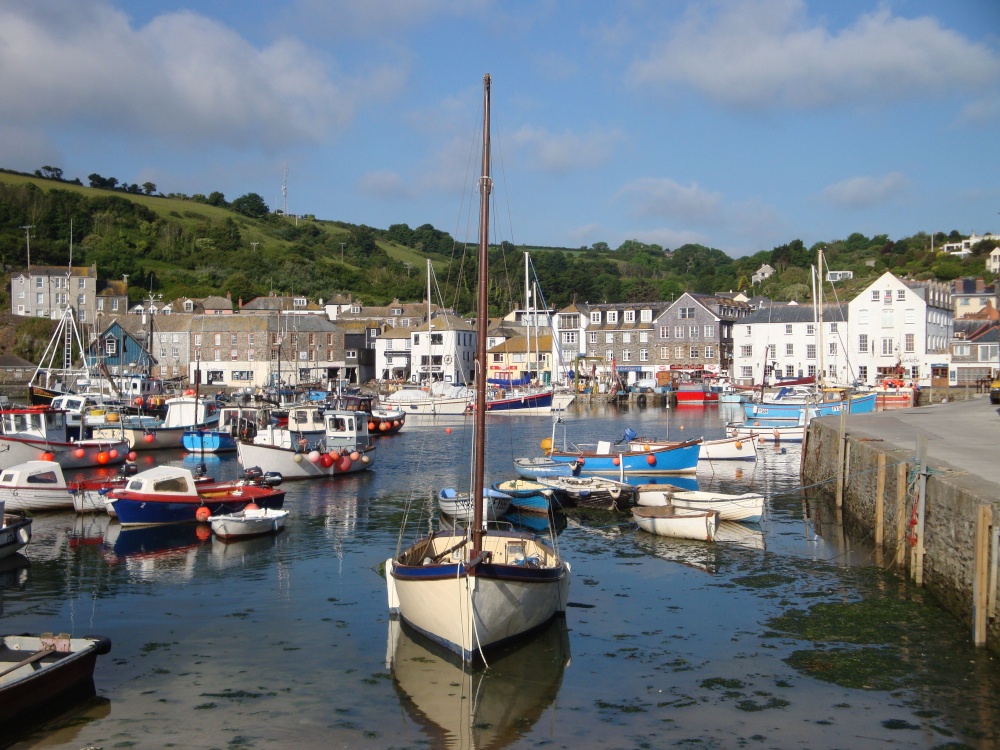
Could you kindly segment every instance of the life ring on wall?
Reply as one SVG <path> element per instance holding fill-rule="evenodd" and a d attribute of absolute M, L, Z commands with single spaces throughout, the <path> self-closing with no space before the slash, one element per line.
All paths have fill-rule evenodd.
<path fill-rule="evenodd" d="M 445 355 L 443 360 L 446 365 L 450 365 L 452 362 L 452 356 L 450 355 Z"/>

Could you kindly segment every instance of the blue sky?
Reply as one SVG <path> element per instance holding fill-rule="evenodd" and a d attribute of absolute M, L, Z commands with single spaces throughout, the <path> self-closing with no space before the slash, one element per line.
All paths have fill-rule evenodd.
<path fill-rule="evenodd" d="M 516 243 L 577 247 L 635 239 L 671 248 L 693 241 L 739 256 L 801 238 L 807 245 L 846 237 L 853 232 L 897 238 L 923 231 L 1000 232 L 1000 4 L 994 0 L 863 0 L 574 1 L 566 0 L 277 0 L 269 3 L 64 0 L 0 0 L 0 166 L 29 172 L 48 164 L 84 181 L 94 172 L 130 183 L 154 182 L 162 192 L 258 194 L 278 209 L 286 163 L 288 212 L 375 226 L 431 224 L 464 240 L 472 189 L 469 174 L 484 72 L 493 75 L 494 161 L 502 238 Z"/>

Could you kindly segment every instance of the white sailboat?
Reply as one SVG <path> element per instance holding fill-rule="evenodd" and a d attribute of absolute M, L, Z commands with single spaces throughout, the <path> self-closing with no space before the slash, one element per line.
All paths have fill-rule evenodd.
<path fill-rule="evenodd" d="M 483 530 L 483 499 L 486 441 L 486 338 L 488 323 L 488 258 L 489 198 L 492 186 L 490 163 L 490 75 L 484 76 L 482 172 L 479 185 L 480 201 L 478 267 L 478 321 L 477 330 L 475 436 L 471 495 L 475 503 L 473 522 L 468 529 L 442 530 L 425 536 L 387 560 L 385 566 L 390 611 L 421 633 L 457 653 L 465 662 L 485 661 L 483 652 L 542 627 L 558 614 L 565 611 L 571 570 L 554 545 L 526 532 Z"/>

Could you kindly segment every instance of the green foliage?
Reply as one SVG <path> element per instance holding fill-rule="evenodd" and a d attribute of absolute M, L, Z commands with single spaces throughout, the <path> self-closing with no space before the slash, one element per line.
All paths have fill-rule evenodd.
<path fill-rule="evenodd" d="M 268 206 L 264 200 L 259 194 L 253 193 L 249 193 L 235 199 L 232 203 L 232 209 L 238 213 L 253 218 L 264 218 L 269 212 Z"/>

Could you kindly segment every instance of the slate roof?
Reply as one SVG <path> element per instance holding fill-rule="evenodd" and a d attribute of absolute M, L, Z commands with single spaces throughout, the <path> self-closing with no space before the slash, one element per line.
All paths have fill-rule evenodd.
<path fill-rule="evenodd" d="M 768 324 L 807 323 L 814 322 L 815 316 L 812 304 L 795 305 L 783 304 L 759 309 L 738 321 L 738 325 Z M 848 303 L 832 304 L 823 305 L 822 318 L 823 322 L 840 322 L 848 320 Z"/>

